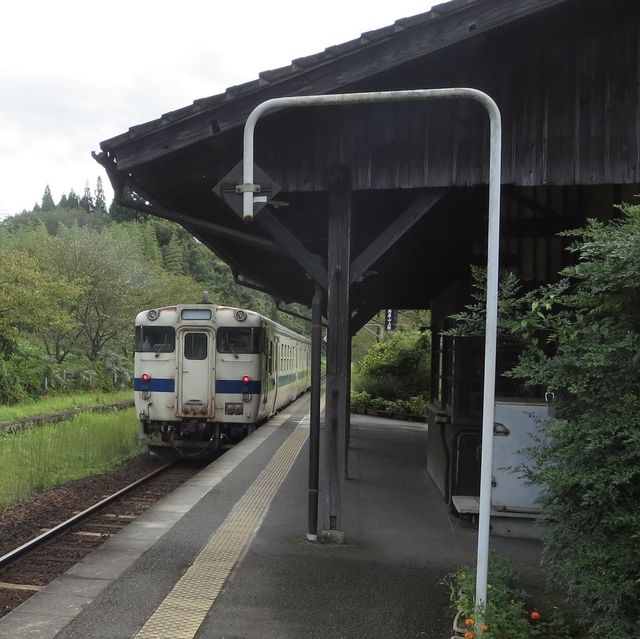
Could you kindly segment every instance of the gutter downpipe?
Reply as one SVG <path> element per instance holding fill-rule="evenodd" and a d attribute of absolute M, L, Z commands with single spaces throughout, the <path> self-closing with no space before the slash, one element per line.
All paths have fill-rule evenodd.
<path fill-rule="evenodd" d="M 489 210 L 487 259 L 487 285 L 483 406 L 481 475 L 476 575 L 476 609 L 482 616 L 486 607 L 491 505 L 491 477 L 493 461 L 493 431 L 494 427 L 496 351 L 500 213 L 501 161 L 501 115 L 495 101 L 487 94 L 475 88 L 450 88 L 285 97 L 269 99 L 256 106 L 248 117 L 244 127 L 243 184 L 237 186 L 237 191 L 243 193 L 243 222 L 253 221 L 254 194 L 258 192 L 259 186 L 254 184 L 254 131 L 258 120 L 265 114 L 286 108 L 322 106 L 342 106 L 351 104 L 382 103 L 436 99 L 470 99 L 480 103 L 488 112 L 490 125 Z M 476 626 L 478 634 L 482 634 L 479 621 Z"/>

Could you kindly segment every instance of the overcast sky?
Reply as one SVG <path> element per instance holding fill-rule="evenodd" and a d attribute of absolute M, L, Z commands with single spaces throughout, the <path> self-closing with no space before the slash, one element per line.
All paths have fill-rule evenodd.
<path fill-rule="evenodd" d="M 102 175 L 109 201 L 112 195 L 106 175 L 90 155 L 102 141 L 202 97 L 214 95 L 228 87 L 255 79 L 259 72 L 289 64 L 292 59 L 314 53 L 405 17 L 426 11 L 437 2 L 429 0 L 375 0 L 367 2 L 352 0 L 327 0 L 312 3 L 299 0 L 224 2 L 217 0 L 184 0 L 181 4 L 164 0 L 111 0 L 107 4 L 76 0 L 22 0 L 5 5 L 0 23 L 0 218 L 33 207 L 49 183 L 55 202 L 72 188 L 81 195 L 87 179 L 93 192 L 98 175 Z"/>

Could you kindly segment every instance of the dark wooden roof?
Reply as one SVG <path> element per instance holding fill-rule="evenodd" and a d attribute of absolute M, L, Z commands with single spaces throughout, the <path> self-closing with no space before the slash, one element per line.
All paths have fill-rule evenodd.
<path fill-rule="evenodd" d="M 398 66 L 403 62 L 429 55 L 471 38 L 476 39 L 493 30 L 567 1 L 563 0 L 454 0 L 436 6 L 426 13 L 397 20 L 393 25 L 364 33 L 357 39 L 330 47 L 322 52 L 294 60 L 288 66 L 262 72 L 258 79 L 228 88 L 224 93 L 196 100 L 189 106 L 167 113 L 157 120 L 134 126 L 125 133 L 100 143 L 104 151 L 117 153 L 118 169 L 127 169 L 243 124 L 250 110 L 263 100 L 284 95 L 306 95 L 336 92 L 347 86 Z"/>
<path fill-rule="evenodd" d="M 637 87 L 640 83 L 640 3 L 633 0 L 455 0 L 311 56 L 294 60 L 289 66 L 261 73 L 259 78 L 162 116 L 101 143 L 100 160 L 118 193 L 126 184 L 155 207 L 153 213 L 179 221 L 245 277 L 284 300 L 309 302 L 314 288 L 302 268 L 259 221 L 246 226 L 212 191 L 242 156 L 242 129 L 249 111 L 266 99 L 282 96 L 470 85 L 492 94 L 503 114 L 503 183 L 513 190 L 540 185 L 578 185 L 631 184 L 640 182 L 640 137 Z M 432 189 L 446 189 L 436 205 L 353 285 L 353 309 L 425 307 L 436 292 L 465 274 L 479 238 L 483 237 L 486 206 L 488 128 L 484 111 L 470 102 L 385 105 L 283 111 L 265 118 L 256 131 L 256 161 L 282 188 L 276 199 L 287 205 L 272 213 L 309 253 L 326 259 L 326 174 L 333 166 L 350 165 L 354 192 L 354 229 L 352 253 L 356 257 L 408 208 Z"/>

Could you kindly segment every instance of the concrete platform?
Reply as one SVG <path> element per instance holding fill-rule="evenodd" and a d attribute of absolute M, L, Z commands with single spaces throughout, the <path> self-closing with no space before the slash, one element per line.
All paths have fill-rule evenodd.
<path fill-rule="evenodd" d="M 451 514 L 425 472 L 426 426 L 366 416 L 353 415 L 349 475 L 345 488 L 345 543 L 340 546 L 306 541 L 307 506 L 307 443 L 289 455 L 287 470 L 281 472 L 263 513 L 257 512 L 257 533 L 251 533 L 228 578 L 216 587 L 215 568 L 200 570 L 197 584 L 203 597 L 193 597 L 158 616 L 205 555 L 213 566 L 227 551 L 217 550 L 216 540 L 261 477 L 261 471 L 306 425 L 307 399 L 301 399 L 241 443 L 60 578 L 0 621 L 0 639 L 128 639 L 135 637 L 216 639 L 315 638 L 442 638 L 450 635 L 451 617 L 448 610 L 448 592 L 438 581 L 462 564 L 475 561 L 476 532 Z M 543 579 L 538 568 L 540 545 L 535 541 L 493 538 L 493 547 L 511 558 L 524 577 L 523 587 L 537 591 Z M 189 616 L 202 614 L 192 630 Z M 158 617 L 156 626 L 146 621 Z"/>

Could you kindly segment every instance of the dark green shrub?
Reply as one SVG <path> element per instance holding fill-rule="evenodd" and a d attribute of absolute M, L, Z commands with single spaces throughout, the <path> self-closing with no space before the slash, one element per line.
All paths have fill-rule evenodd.
<path fill-rule="evenodd" d="M 405 415 L 421 417 L 425 417 L 427 408 L 426 401 L 423 396 L 416 396 L 405 400 L 401 399 L 396 401 L 386 400 L 369 395 L 366 391 L 357 391 L 352 393 L 351 400 L 351 407 L 356 408 L 377 410 L 398 415 Z"/>
<path fill-rule="evenodd" d="M 47 370 L 47 362 L 28 348 L 18 349 L 10 355 L 0 356 L 0 404 L 11 404 L 25 399 L 41 397 L 44 391 L 44 381 Z"/>
<path fill-rule="evenodd" d="M 376 343 L 355 366 L 354 390 L 367 392 L 371 396 L 391 401 L 406 400 L 418 396 L 426 396 L 429 382 L 429 361 L 430 351 L 428 335 L 417 331 L 398 331 L 383 341 Z"/>
<path fill-rule="evenodd" d="M 543 506 L 544 563 L 553 581 L 565 591 L 585 623 L 585 636 L 596 638 L 636 635 L 640 606 L 640 370 L 640 206 L 624 205 L 620 220 L 608 223 L 590 220 L 585 228 L 565 234 L 577 239 L 570 249 L 576 256 L 576 265 L 563 270 L 564 280 L 512 298 L 500 322 L 503 334 L 519 339 L 524 353 L 510 374 L 530 385 L 542 385 L 556 394 L 555 417 L 543 425 L 539 445 L 530 451 L 535 466 L 526 470 L 530 479 L 544 487 Z M 459 332 L 478 324 L 477 313 L 473 313 L 456 315 Z"/>

